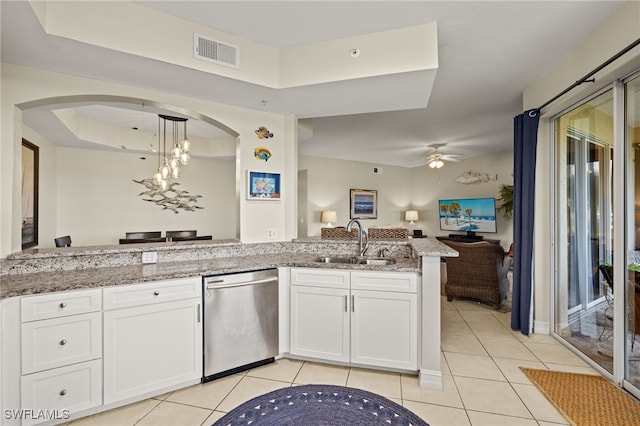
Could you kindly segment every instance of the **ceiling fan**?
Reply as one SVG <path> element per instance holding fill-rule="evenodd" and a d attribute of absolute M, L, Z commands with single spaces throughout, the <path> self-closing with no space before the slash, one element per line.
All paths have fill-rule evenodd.
<path fill-rule="evenodd" d="M 434 147 L 436 151 L 430 155 L 427 159 L 427 163 L 430 168 L 436 168 L 438 169 L 444 166 L 445 161 L 453 162 L 457 162 L 462 161 L 458 158 L 462 155 L 452 154 L 443 154 L 439 151 L 440 145 Z"/>

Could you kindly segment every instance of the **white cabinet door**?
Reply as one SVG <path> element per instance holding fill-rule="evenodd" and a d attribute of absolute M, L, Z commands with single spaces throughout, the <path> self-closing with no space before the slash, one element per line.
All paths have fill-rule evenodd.
<path fill-rule="evenodd" d="M 411 370 L 417 370 L 417 341 L 418 337 L 417 328 L 418 319 L 417 314 L 417 295 L 412 293 L 404 293 L 352 290 L 351 347 L 351 362 L 353 363 Z"/>
<path fill-rule="evenodd" d="M 110 403 L 194 380 L 202 376 L 202 325 L 200 319 L 200 299 L 189 299 L 180 301 L 128 308 L 104 312 L 104 404 Z"/>
<path fill-rule="evenodd" d="M 349 316 L 350 302 L 348 296 L 348 290 L 318 287 L 291 286 L 291 321 L 290 352 L 295 355 L 305 356 L 336 361 L 349 362 Z"/>
<path fill-rule="evenodd" d="M 31 415 L 22 419 L 22 425 L 29 425 L 47 420 L 65 420 L 71 414 L 87 409 L 100 406 L 102 402 L 101 360 L 91 361 L 80 363 L 23 376 L 21 380 L 21 398 L 22 408 L 35 410 L 33 412 L 27 411 Z"/>
<path fill-rule="evenodd" d="M 90 360 L 102 358 L 102 330 L 101 315 L 98 311 L 93 313 L 83 314 L 30 322 L 22 323 L 22 373 L 27 374 Z"/>

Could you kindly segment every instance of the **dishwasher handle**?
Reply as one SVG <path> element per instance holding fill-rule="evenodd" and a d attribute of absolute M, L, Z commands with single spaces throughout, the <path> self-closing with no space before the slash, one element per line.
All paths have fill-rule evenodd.
<path fill-rule="evenodd" d="M 249 281 L 230 284 L 222 284 L 224 285 L 217 284 L 225 282 L 222 279 L 209 281 L 209 280 L 205 281 L 206 287 L 207 290 L 229 288 L 238 287 L 242 286 L 274 282 L 278 280 L 278 277 L 271 277 L 269 278 Z"/>

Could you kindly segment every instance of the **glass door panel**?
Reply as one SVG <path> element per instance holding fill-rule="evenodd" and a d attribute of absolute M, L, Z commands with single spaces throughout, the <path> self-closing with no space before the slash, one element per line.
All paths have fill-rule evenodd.
<path fill-rule="evenodd" d="M 625 127 L 627 154 L 627 165 L 626 198 L 628 206 L 627 211 L 627 236 L 626 240 L 628 281 L 626 285 L 625 322 L 625 379 L 636 388 L 640 387 L 640 234 L 640 76 L 625 84 L 625 101 L 626 109 Z"/>
<path fill-rule="evenodd" d="M 555 332 L 569 343 L 609 371 L 613 372 L 613 288 L 607 279 L 612 268 L 612 215 L 611 190 L 612 186 L 613 104 L 613 93 L 609 91 L 564 114 L 555 120 L 557 159 L 557 172 L 556 189 L 558 251 L 557 256 L 558 274 L 555 287 Z"/>

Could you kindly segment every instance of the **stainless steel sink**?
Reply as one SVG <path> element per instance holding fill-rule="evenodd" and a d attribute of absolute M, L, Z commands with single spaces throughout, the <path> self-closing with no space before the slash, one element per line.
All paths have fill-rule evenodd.
<path fill-rule="evenodd" d="M 378 266 L 387 265 L 392 265 L 396 263 L 394 259 L 386 258 L 367 258 L 363 259 L 358 259 L 357 263 L 361 264 L 374 265 L 380 265 Z"/>
<path fill-rule="evenodd" d="M 356 264 L 358 259 L 354 257 L 319 257 L 315 259 L 316 262 L 327 263 L 353 264 Z"/>
<path fill-rule="evenodd" d="M 319 257 L 314 260 L 317 262 L 333 264 L 355 264 L 374 265 L 378 266 L 391 265 L 396 263 L 394 259 L 388 258 L 377 258 L 345 257 Z"/>

